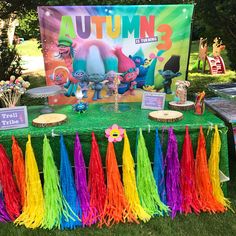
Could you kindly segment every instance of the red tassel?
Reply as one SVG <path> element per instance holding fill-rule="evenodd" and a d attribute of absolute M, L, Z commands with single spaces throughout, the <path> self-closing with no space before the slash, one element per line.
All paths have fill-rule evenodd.
<path fill-rule="evenodd" d="M 182 204 L 181 208 L 183 213 L 187 214 L 192 212 L 192 210 L 196 213 L 200 213 L 201 205 L 197 195 L 195 182 L 194 163 L 194 156 L 191 139 L 190 134 L 189 136 L 188 126 L 186 126 L 186 132 L 183 145 L 182 156 L 180 163 L 181 167 L 181 171 L 180 182 L 181 188 Z"/>
<path fill-rule="evenodd" d="M 135 217 L 132 213 L 129 205 L 124 193 L 124 189 L 122 184 L 120 175 L 117 163 L 116 158 L 114 147 L 112 142 L 109 142 L 108 144 L 106 156 L 107 181 L 107 193 L 106 200 L 104 208 L 104 211 L 100 222 L 99 223 L 99 227 L 101 227 L 104 223 L 108 226 L 110 226 L 115 223 L 123 222 L 127 221 L 130 222 L 134 222 L 138 223 L 138 222 Z"/>
<path fill-rule="evenodd" d="M 102 167 L 102 163 L 99 148 L 93 131 L 92 133 L 92 142 L 90 158 L 88 174 L 88 188 L 90 195 L 90 206 L 94 213 L 92 218 L 90 224 L 96 223 L 100 219 L 103 212 L 105 203 L 106 195 L 106 188 L 103 169 Z"/>
<path fill-rule="evenodd" d="M 12 138 L 13 141 L 12 145 L 12 149 L 13 165 L 13 169 L 16 180 L 17 185 L 20 193 L 21 199 L 21 204 L 23 207 L 26 196 L 26 191 L 25 172 L 25 168 L 24 157 L 22 151 L 17 142 L 17 141 L 13 135 Z"/>
<path fill-rule="evenodd" d="M 212 213 L 220 212 L 224 212 L 226 209 L 221 203 L 217 201 L 213 194 L 212 184 L 211 184 L 209 172 L 207 162 L 206 146 L 205 139 L 202 127 L 200 127 L 200 130 L 198 138 L 198 145 L 196 155 L 195 173 L 196 179 L 196 187 L 198 194 L 200 201 L 201 199 L 202 206 L 202 210 L 205 211 L 214 212 Z"/>
<path fill-rule="evenodd" d="M 13 177 L 12 170 L 12 165 L 9 159 L 3 146 L 0 143 L 0 183 L 2 187 L 3 194 L 4 200 L 6 206 L 6 210 L 10 217 L 12 221 L 16 219 L 20 214 L 21 206 L 20 199 L 20 195 Z"/>

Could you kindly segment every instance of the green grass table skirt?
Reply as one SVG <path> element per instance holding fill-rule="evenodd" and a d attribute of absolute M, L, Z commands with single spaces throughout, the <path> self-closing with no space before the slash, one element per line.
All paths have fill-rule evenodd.
<path fill-rule="evenodd" d="M 141 110 L 141 103 L 128 103 L 130 110 L 122 113 L 117 113 L 110 111 L 103 111 L 104 104 L 90 104 L 87 113 L 80 114 L 73 111 L 70 105 L 54 107 L 56 113 L 66 114 L 68 118 L 67 122 L 59 126 L 53 127 L 40 128 L 32 126 L 32 120 L 38 116 L 42 106 L 34 106 L 28 107 L 29 128 L 0 131 L 0 141 L 7 150 L 7 152 L 11 157 L 11 136 L 14 135 L 17 139 L 24 152 L 28 134 L 32 136 L 32 144 L 40 171 L 42 171 L 42 156 L 43 136 L 47 135 L 50 140 L 50 142 L 58 168 L 59 168 L 60 153 L 59 136 L 52 137 L 52 131 L 58 135 L 63 134 L 72 164 L 73 162 L 73 153 L 75 133 L 78 132 L 81 140 L 86 165 L 88 166 L 90 156 L 91 140 L 91 132 L 94 131 L 99 145 L 104 165 L 105 165 L 105 157 L 107 144 L 107 140 L 104 135 L 105 129 L 116 123 L 120 126 L 126 129 L 130 142 L 132 153 L 135 159 L 135 153 L 137 130 L 142 128 L 150 159 L 153 160 L 154 150 L 155 129 L 158 128 L 161 140 L 163 141 L 163 151 L 166 152 L 166 148 L 168 135 L 167 128 L 172 126 L 177 137 L 178 145 L 179 157 L 181 157 L 182 146 L 185 132 L 185 126 L 188 125 L 195 153 L 196 149 L 199 127 L 203 126 L 207 143 L 208 157 L 210 153 L 210 141 L 212 132 L 212 128 L 216 123 L 219 128 L 222 143 L 220 157 L 220 169 L 225 175 L 229 176 L 228 159 L 227 128 L 223 121 L 207 110 L 202 116 L 195 115 L 193 111 L 183 111 L 184 118 L 180 121 L 169 123 L 158 122 L 148 119 L 148 115 L 151 110 Z M 115 144 L 118 163 L 121 164 L 123 146 L 123 142 Z M 226 193 L 226 185 L 224 184 L 223 188 Z"/>

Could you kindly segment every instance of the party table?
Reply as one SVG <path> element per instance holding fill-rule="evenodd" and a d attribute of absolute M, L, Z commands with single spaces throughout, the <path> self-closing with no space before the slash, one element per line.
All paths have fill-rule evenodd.
<path fill-rule="evenodd" d="M 177 137 L 178 145 L 179 159 L 181 156 L 182 146 L 185 133 L 185 128 L 188 124 L 193 146 L 195 153 L 196 149 L 199 129 L 202 125 L 207 142 L 207 153 L 209 157 L 210 151 L 210 141 L 214 125 L 218 125 L 222 144 L 220 155 L 220 170 L 227 176 L 229 176 L 228 159 L 227 128 L 223 121 L 207 110 L 203 115 L 195 115 L 193 111 L 184 111 L 182 120 L 176 122 L 166 123 L 153 121 L 148 118 L 149 110 L 141 109 L 141 103 L 129 103 L 130 110 L 120 113 L 104 111 L 104 104 L 99 103 L 95 104 L 90 104 L 86 113 L 80 114 L 73 111 L 71 105 L 57 106 L 54 107 L 55 113 L 66 114 L 68 118 L 67 122 L 59 126 L 40 128 L 32 126 L 32 120 L 40 115 L 41 106 L 28 106 L 28 113 L 29 127 L 20 129 L 0 131 L 0 141 L 6 149 L 10 157 L 11 155 L 11 136 L 14 135 L 24 152 L 28 134 L 31 135 L 32 144 L 40 171 L 42 171 L 42 155 L 43 139 L 44 135 L 48 136 L 54 154 L 54 158 L 59 168 L 60 153 L 59 136 L 64 135 L 65 144 L 68 150 L 71 161 L 73 160 L 73 154 L 75 133 L 78 132 L 82 145 L 85 160 L 87 167 L 90 159 L 91 137 L 91 132 L 95 132 L 104 164 L 105 166 L 105 158 L 107 143 L 107 139 L 104 135 L 104 131 L 113 124 L 117 124 L 127 130 L 127 134 L 129 138 L 132 154 L 136 160 L 135 153 L 137 130 L 142 129 L 150 159 L 153 161 L 155 132 L 156 128 L 158 129 L 161 141 L 163 145 L 163 152 L 166 153 L 166 149 L 168 136 L 168 127 L 172 126 Z M 123 147 L 123 142 L 115 143 L 115 147 L 118 163 L 121 164 L 121 160 Z M 223 184 L 224 191 L 226 191 L 226 184 Z"/>

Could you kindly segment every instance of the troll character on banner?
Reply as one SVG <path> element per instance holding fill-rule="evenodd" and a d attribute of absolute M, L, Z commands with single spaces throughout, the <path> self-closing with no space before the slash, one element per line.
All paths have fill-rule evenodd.
<path fill-rule="evenodd" d="M 114 52 L 118 59 L 118 72 L 121 73 L 121 82 L 119 86 L 118 93 L 123 94 L 127 91 L 129 90 L 131 95 L 135 94 L 134 93 L 134 90 L 137 83 L 135 80 L 138 74 L 139 74 L 139 70 L 136 66 L 133 60 L 128 57 L 122 52 L 122 48 L 118 47 L 117 47 Z"/>
<path fill-rule="evenodd" d="M 152 60 L 152 58 L 149 59 L 145 58 L 142 48 L 140 46 L 140 49 L 132 56 L 133 55 L 129 55 L 129 58 L 133 60 L 135 64 L 136 68 L 140 69 L 139 70 L 139 72 L 135 81 L 137 84 L 137 88 L 142 88 L 145 84 L 145 82 L 148 70 L 149 70 L 150 64 Z"/>
<path fill-rule="evenodd" d="M 107 96 L 112 96 L 114 89 L 114 77 L 119 71 L 120 75 L 119 78 L 121 82 L 119 89 L 119 93 L 122 94 L 129 90 L 132 95 L 136 84 L 135 80 L 139 72 L 139 71 L 132 59 L 131 59 L 124 54 L 121 47 L 117 47 L 113 50 L 104 42 L 97 40 L 88 40 L 83 42 L 79 42 L 66 37 L 59 37 L 59 53 L 61 58 L 64 59 L 66 65 L 70 73 L 68 80 L 64 87 L 67 88 L 66 96 L 75 96 L 78 85 L 81 89 L 85 98 L 88 97 L 87 92 L 89 88 L 89 84 L 91 83 L 91 87 L 94 91 L 93 100 L 102 99 L 101 92 L 105 84 L 107 88 Z"/>
<path fill-rule="evenodd" d="M 163 70 L 159 70 L 160 76 L 161 74 L 164 79 L 163 84 L 164 88 L 164 92 L 167 94 L 171 94 L 172 93 L 171 89 L 172 79 L 181 75 L 181 72 L 179 72 L 180 68 L 180 56 L 176 55 L 172 55 L 171 57 L 166 63 Z"/>

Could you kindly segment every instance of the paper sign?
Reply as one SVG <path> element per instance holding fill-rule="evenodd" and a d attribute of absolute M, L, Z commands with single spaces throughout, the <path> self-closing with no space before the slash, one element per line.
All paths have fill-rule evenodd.
<path fill-rule="evenodd" d="M 28 127 L 28 119 L 27 110 L 26 106 L 17 106 L 19 107 L 9 108 L 1 108 L 0 111 L 0 130 L 12 129 Z"/>
<path fill-rule="evenodd" d="M 165 93 L 149 92 L 145 92 L 144 91 L 142 100 L 142 104 L 141 108 L 144 109 L 158 110 L 162 110 L 164 109 L 165 99 L 166 94 Z"/>

